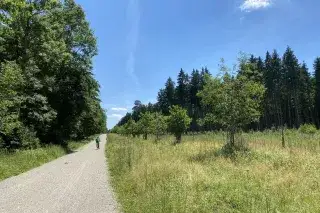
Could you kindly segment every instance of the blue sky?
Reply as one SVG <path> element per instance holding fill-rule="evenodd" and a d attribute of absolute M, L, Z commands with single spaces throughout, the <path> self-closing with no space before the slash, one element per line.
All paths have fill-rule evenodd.
<path fill-rule="evenodd" d="M 188 72 L 195 68 L 208 67 L 213 74 L 217 73 L 218 64 L 222 56 L 229 65 L 234 63 L 240 51 L 257 55 L 264 56 L 266 51 L 276 49 L 282 54 L 287 45 L 291 46 L 300 60 L 304 60 L 308 64 L 311 73 L 313 60 L 320 55 L 320 43 L 318 22 L 320 18 L 319 10 L 320 0 L 160 0 L 76 0 L 83 8 L 98 40 L 99 55 L 94 58 L 94 73 L 101 86 L 101 96 L 103 107 L 108 110 L 108 128 L 114 126 L 123 115 L 132 107 L 134 100 L 140 100 L 144 103 L 155 102 L 158 90 L 162 88 L 169 75 L 175 79 L 181 67 Z"/>

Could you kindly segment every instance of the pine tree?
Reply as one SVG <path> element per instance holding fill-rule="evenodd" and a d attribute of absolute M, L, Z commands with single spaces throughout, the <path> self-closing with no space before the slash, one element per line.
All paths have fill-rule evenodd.
<path fill-rule="evenodd" d="M 316 123 L 319 129 L 320 127 L 320 57 L 317 57 L 314 63 L 315 79 L 315 111 Z"/>
<path fill-rule="evenodd" d="M 165 88 L 160 90 L 158 94 L 158 101 L 160 109 L 163 114 L 168 115 L 169 113 L 169 108 L 174 105 L 176 101 L 175 94 L 175 84 L 173 80 L 169 77 L 167 81 L 166 80 Z"/>
<path fill-rule="evenodd" d="M 308 70 L 307 66 L 305 62 L 304 61 L 300 68 L 299 79 L 299 93 L 301 106 L 302 112 L 302 122 L 305 123 L 309 124 L 314 122 L 313 119 L 312 113 L 313 109 L 313 92 L 311 79 Z"/>
<path fill-rule="evenodd" d="M 290 47 L 288 47 L 285 52 L 283 56 L 282 63 L 282 67 L 284 75 L 285 80 L 286 81 L 282 82 L 285 88 L 284 90 L 285 96 L 286 96 L 284 101 L 287 103 L 286 113 L 287 115 L 287 119 L 289 127 L 294 127 L 294 125 L 297 129 L 300 125 L 301 123 L 301 108 L 298 89 L 299 87 L 299 77 L 300 69 L 299 65 L 298 60 L 294 54 L 294 53 Z"/>
<path fill-rule="evenodd" d="M 182 107 L 185 108 L 187 107 L 189 100 L 189 93 L 188 95 L 189 89 L 189 78 L 188 74 L 187 74 L 181 69 L 179 73 L 177 81 L 176 94 L 176 103 Z"/>
<path fill-rule="evenodd" d="M 197 121 L 200 116 L 201 107 L 200 98 L 201 97 L 197 96 L 198 92 L 202 89 L 201 80 L 201 76 L 199 71 L 197 70 L 193 70 L 191 74 L 190 87 L 190 106 L 188 112 L 189 116 L 192 118 L 191 125 L 191 131 L 197 131 L 198 129 Z"/>

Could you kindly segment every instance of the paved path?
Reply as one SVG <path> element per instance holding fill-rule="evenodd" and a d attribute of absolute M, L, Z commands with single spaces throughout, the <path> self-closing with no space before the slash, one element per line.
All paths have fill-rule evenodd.
<path fill-rule="evenodd" d="M 106 140 L 106 135 L 101 136 L 100 150 L 96 150 L 94 141 L 77 152 L 67 155 L 28 172 L 15 177 L 10 178 L 0 183 L 0 213 L 93 213 L 112 213 L 117 212 L 116 205 L 108 180 L 106 160 L 104 155 Z"/>

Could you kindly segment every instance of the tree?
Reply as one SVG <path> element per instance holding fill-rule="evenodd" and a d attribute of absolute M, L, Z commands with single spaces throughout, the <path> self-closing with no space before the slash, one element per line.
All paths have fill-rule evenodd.
<path fill-rule="evenodd" d="M 96 39 L 86 19 L 84 12 L 81 7 L 72 0 L 27 1 L 23 0 L 6 0 L 0 2 L 0 73 L 4 73 L 5 64 L 14 64 L 14 69 L 6 69 L 14 74 L 16 69 L 22 77 L 24 83 L 19 86 L 17 93 L 19 97 L 19 112 L 16 119 L 21 123 L 14 134 L 20 144 L 24 137 L 18 135 L 23 131 L 28 132 L 35 132 L 36 136 L 43 143 L 55 143 L 66 145 L 66 141 L 71 138 L 83 138 L 91 134 L 105 131 L 106 125 L 106 116 L 100 105 L 99 92 L 99 83 L 93 78 L 92 69 L 92 59 L 97 53 Z"/>
<path fill-rule="evenodd" d="M 160 90 L 158 94 L 158 101 L 160 109 L 163 114 L 168 115 L 170 106 L 174 105 L 175 103 L 175 84 L 173 80 L 169 77 L 165 84 L 165 88 Z"/>
<path fill-rule="evenodd" d="M 299 79 L 299 97 L 301 105 L 301 109 L 302 113 L 301 115 L 302 123 L 305 124 L 309 124 L 313 122 L 313 118 L 312 114 L 313 110 L 313 92 L 311 79 L 308 70 L 306 63 L 303 62 L 303 63 L 300 68 Z"/>
<path fill-rule="evenodd" d="M 245 126 L 259 119 L 261 115 L 260 108 L 260 104 L 265 90 L 262 84 L 252 81 L 241 75 L 237 77 L 230 75 L 229 69 L 222 64 L 221 67 L 221 71 L 225 73 L 220 77 L 214 77 L 206 76 L 206 82 L 204 88 L 198 94 L 202 99 L 202 103 L 210 108 L 210 114 L 207 115 L 207 119 L 224 126 L 229 133 L 229 137 L 228 144 L 232 149 L 235 148 L 235 133 Z M 248 67 L 244 67 L 244 69 L 250 69 L 249 65 Z"/>
<path fill-rule="evenodd" d="M 143 137 L 146 141 L 148 138 L 148 134 L 150 134 L 152 133 L 154 128 L 153 126 L 153 122 L 152 122 L 154 119 L 151 113 L 149 112 L 144 112 L 146 113 L 142 113 L 138 124 L 140 127 L 141 131 L 143 135 Z"/>
<path fill-rule="evenodd" d="M 188 111 L 188 115 L 192 118 L 191 125 L 191 127 L 190 127 L 192 131 L 197 131 L 198 129 L 197 121 L 200 116 L 201 106 L 200 102 L 200 98 L 197 95 L 197 94 L 202 88 L 202 79 L 199 71 L 197 70 L 193 70 L 191 74 L 190 87 L 190 92 L 189 90 L 190 96 L 190 106 Z"/>
<path fill-rule="evenodd" d="M 132 135 L 134 137 L 136 136 L 137 128 L 137 123 L 131 118 L 130 118 L 127 123 L 126 123 L 124 127 L 125 129 L 125 134 L 128 135 Z"/>
<path fill-rule="evenodd" d="M 189 93 L 188 95 L 189 89 L 189 78 L 188 74 L 187 74 L 181 69 L 178 76 L 177 83 L 176 92 L 175 90 L 176 98 L 176 103 L 180 106 L 184 108 L 186 108 L 188 104 L 189 100 Z"/>
<path fill-rule="evenodd" d="M 168 129 L 176 138 L 176 143 L 180 143 L 181 141 L 181 139 L 182 133 L 186 131 L 191 121 L 190 117 L 187 114 L 187 110 L 186 110 L 179 106 L 175 105 L 175 106 L 170 107 L 170 115 L 168 118 Z"/>
<path fill-rule="evenodd" d="M 299 77 L 300 69 L 299 65 L 298 60 L 294 54 L 294 53 L 290 47 L 288 47 L 285 52 L 283 56 L 282 63 L 282 67 L 285 79 L 282 83 L 284 85 L 285 101 L 287 104 L 286 110 L 285 110 L 287 117 L 288 122 L 290 127 L 296 126 L 294 127 L 298 128 L 300 126 L 301 122 L 301 108 L 298 89 L 299 87 Z"/>
<path fill-rule="evenodd" d="M 320 57 L 317 57 L 314 63 L 315 77 L 315 96 L 315 108 L 316 120 L 316 124 L 319 129 L 320 125 Z"/>
<path fill-rule="evenodd" d="M 167 122 L 167 118 L 160 113 L 158 112 L 154 113 L 153 114 L 153 121 L 152 119 L 153 124 L 152 125 L 153 129 L 152 133 L 156 136 L 156 141 L 158 141 L 159 140 L 161 135 L 165 134 L 168 128 Z"/>

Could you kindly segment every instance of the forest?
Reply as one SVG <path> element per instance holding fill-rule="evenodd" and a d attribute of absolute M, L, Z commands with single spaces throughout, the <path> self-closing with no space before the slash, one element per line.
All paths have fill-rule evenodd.
<path fill-rule="evenodd" d="M 254 106 L 255 110 L 244 117 L 252 116 L 254 117 L 248 122 L 243 122 L 244 116 L 238 123 L 244 131 L 253 130 L 262 131 L 267 129 L 292 128 L 298 128 L 304 124 L 310 124 L 319 128 L 320 102 L 320 58 L 316 58 L 314 62 L 313 69 L 309 69 L 304 61 L 299 61 L 294 52 L 289 46 L 281 57 L 277 51 L 267 52 L 264 58 L 242 53 L 239 53 L 238 64 L 232 68 L 228 68 L 222 59 L 220 66 L 220 72 L 217 77 L 213 77 L 207 67 L 200 70 L 194 69 L 190 75 L 185 71 L 181 69 L 178 75 L 176 83 L 170 76 L 167 80 L 164 87 L 158 92 L 157 103 L 144 105 L 140 101 L 136 101 L 131 113 L 127 113 L 118 123 L 115 130 L 119 127 L 123 126 L 131 120 L 137 123 L 145 112 L 157 112 L 164 116 L 169 116 L 169 111 L 171 106 L 177 105 L 186 110 L 188 115 L 191 119 L 190 125 L 188 125 L 187 131 L 195 132 L 225 129 L 224 120 L 218 119 L 222 112 L 217 109 L 213 109 L 219 102 L 214 102 L 210 103 L 208 96 L 212 95 L 214 89 L 218 91 L 227 84 L 225 77 L 229 76 L 231 80 L 242 79 L 239 85 L 234 85 L 233 91 L 238 92 L 229 104 L 234 105 L 241 89 L 246 82 L 250 82 L 257 85 L 261 85 L 260 92 L 258 106 Z M 207 88 L 207 94 L 200 95 L 204 92 L 207 83 L 206 76 L 216 79 L 220 78 L 221 82 L 220 86 Z M 240 111 L 232 111 L 230 107 L 225 113 L 232 115 Z M 242 104 L 242 108 L 249 105 L 251 111 L 254 103 Z M 254 100 L 254 97 L 247 94 L 248 99 Z M 224 90 L 227 96 L 231 97 L 233 95 Z M 221 99 L 215 99 L 221 102 Z"/>
<path fill-rule="evenodd" d="M 51 144 L 64 145 L 70 139 L 82 139 L 94 134 L 106 131 L 106 112 L 100 107 L 99 90 L 99 84 L 94 78 L 92 71 L 92 59 L 97 53 L 97 42 L 81 7 L 72 0 L 59 1 L 55 0 L 39 0 L 35 1 L 15 0 L 0 0 L 0 149 L 25 149 L 36 148 L 40 145 Z"/>

